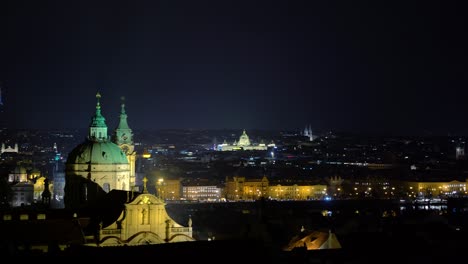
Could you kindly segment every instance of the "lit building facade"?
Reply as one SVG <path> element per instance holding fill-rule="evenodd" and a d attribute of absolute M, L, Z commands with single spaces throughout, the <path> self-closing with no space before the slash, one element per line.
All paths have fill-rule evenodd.
<path fill-rule="evenodd" d="M 269 186 L 268 189 L 268 198 L 276 200 L 312 200 L 323 199 L 327 194 L 327 185 L 296 185 L 298 184 L 290 185 L 283 185 L 277 184 L 279 185 Z"/>
<path fill-rule="evenodd" d="M 232 144 L 228 144 L 226 141 L 221 144 L 218 145 L 217 150 L 220 151 L 230 151 L 249 150 L 267 150 L 268 146 L 266 144 L 262 143 L 261 143 L 257 145 L 252 145 L 248 136 L 245 130 L 243 130 L 243 132 L 238 141 L 236 141 Z M 274 144 L 269 144 L 269 146 L 274 146 Z"/>
<path fill-rule="evenodd" d="M 327 185 L 283 185 L 279 184 L 275 185 L 270 185 L 269 181 L 265 175 L 262 179 L 247 179 L 244 177 L 238 177 L 226 178 L 225 198 L 230 201 L 249 200 L 257 200 L 262 198 L 266 198 L 274 200 L 302 200 L 323 199 L 328 195 L 327 190 Z"/>
<path fill-rule="evenodd" d="M 28 176 L 26 168 L 22 166 L 16 166 L 9 174 L 8 178 L 8 182 L 12 183 L 15 182 L 25 182 L 28 180 Z"/>
<path fill-rule="evenodd" d="M 157 196 L 162 199 L 165 200 L 179 200 L 181 197 L 181 183 L 180 179 L 167 179 L 159 178 L 156 183 L 156 188 Z"/>
<path fill-rule="evenodd" d="M 260 179 L 247 179 L 244 177 L 237 177 L 227 178 L 226 181 L 225 195 L 226 199 L 231 201 L 246 200 L 255 200 L 268 197 L 268 191 L 269 181 L 265 176 Z"/>
<path fill-rule="evenodd" d="M 15 142 L 14 147 L 8 146 L 7 148 L 3 142 L 1 146 L 0 154 L 3 153 L 18 153 L 19 151 L 18 144 L 16 143 Z"/>
<path fill-rule="evenodd" d="M 97 241 L 87 244 L 91 246 L 97 245 L 102 246 L 142 245 L 194 241 L 192 234 L 192 222 L 189 216 L 187 226 L 183 226 L 174 221 L 166 212 L 164 201 L 151 194 L 144 193 L 139 195 L 131 201 L 124 204 L 125 208 L 121 213 L 117 220 L 108 226 L 99 230 L 99 237 Z"/>
<path fill-rule="evenodd" d="M 466 182 L 462 182 L 454 180 L 449 182 L 406 182 L 405 187 L 407 196 L 415 198 L 420 197 L 448 197 L 464 195 L 466 194 Z"/>
<path fill-rule="evenodd" d="M 220 201 L 222 198 L 222 188 L 219 187 L 215 185 L 192 185 L 194 186 L 187 185 L 189 186 L 184 186 L 182 187 L 182 191 L 183 195 L 182 198 L 186 200 L 197 201 Z"/>
<path fill-rule="evenodd" d="M 13 207 L 18 207 L 27 205 L 31 205 L 33 203 L 34 191 L 34 186 L 31 182 L 25 181 L 27 182 L 21 182 L 17 183 L 11 187 L 13 195 L 11 203 L 12 208 Z"/>
<path fill-rule="evenodd" d="M 8 174 L 8 182 L 12 183 L 11 189 L 12 191 L 12 195 L 10 203 L 11 207 L 17 207 L 27 205 L 31 205 L 34 201 L 34 184 L 29 180 L 28 173 L 25 167 L 21 166 L 17 166 Z"/>
<path fill-rule="evenodd" d="M 46 178 L 44 177 L 37 177 L 34 183 L 34 201 L 37 202 L 41 201 L 42 199 L 42 195 L 45 189 L 45 182 Z M 49 190 L 53 192 L 53 184 L 49 184 Z"/>

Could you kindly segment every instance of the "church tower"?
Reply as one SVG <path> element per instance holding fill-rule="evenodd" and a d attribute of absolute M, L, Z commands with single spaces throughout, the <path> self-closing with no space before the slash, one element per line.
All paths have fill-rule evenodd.
<path fill-rule="evenodd" d="M 463 146 L 460 145 L 456 147 L 456 160 L 460 160 L 465 159 L 465 150 L 464 146 Z"/>
<path fill-rule="evenodd" d="M 309 138 L 309 141 L 313 141 L 314 137 L 313 138 L 312 128 L 310 124 L 308 125 L 310 126 L 306 126 L 304 130 L 303 135 L 304 136 Z"/>
<path fill-rule="evenodd" d="M 126 155 L 118 145 L 110 141 L 108 135 L 108 129 L 104 117 L 101 112 L 101 107 L 100 100 L 101 96 L 98 92 L 96 96 L 97 100 L 96 109 L 88 129 L 88 136 L 85 141 L 77 146 L 69 153 L 66 164 L 65 173 L 65 184 L 64 191 L 65 195 L 64 200 L 66 208 L 79 208 L 107 193 L 113 190 L 130 190 L 130 167 Z"/>
<path fill-rule="evenodd" d="M 312 129 L 311 125 L 309 125 L 309 129 L 308 133 L 309 141 L 313 141 L 314 138 L 313 137 Z"/>
<path fill-rule="evenodd" d="M 119 146 L 125 154 L 129 162 L 130 168 L 130 185 L 131 187 L 135 186 L 135 174 L 136 168 L 135 170 L 136 153 L 134 149 L 133 133 L 131 128 L 129 128 L 127 120 L 127 115 L 125 109 L 124 97 L 122 97 L 122 101 L 120 114 L 119 119 L 119 123 L 117 127 L 114 132 L 113 138 L 113 142 Z"/>

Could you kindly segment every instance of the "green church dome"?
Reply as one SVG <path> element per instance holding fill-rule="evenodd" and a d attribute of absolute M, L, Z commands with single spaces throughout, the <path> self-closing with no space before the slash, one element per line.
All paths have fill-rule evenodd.
<path fill-rule="evenodd" d="M 67 164 L 128 164 L 128 160 L 125 154 L 118 145 L 108 140 L 107 131 L 107 126 L 105 122 L 105 118 L 102 116 L 101 111 L 100 99 L 101 97 L 100 92 L 96 94 L 97 101 L 95 114 L 92 119 L 91 123 L 89 127 L 89 132 L 87 140 L 76 147 L 69 153 L 67 160 Z"/>
<path fill-rule="evenodd" d="M 79 145 L 72 150 L 69 154 L 67 160 L 67 164 L 128 164 L 128 160 L 125 154 L 118 145 L 111 142 L 99 142 L 87 140 L 87 141 Z"/>

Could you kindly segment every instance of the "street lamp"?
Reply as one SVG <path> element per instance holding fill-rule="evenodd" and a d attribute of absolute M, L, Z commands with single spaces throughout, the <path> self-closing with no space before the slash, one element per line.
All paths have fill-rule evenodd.
<path fill-rule="evenodd" d="M 163 178 L 159 178 L 157 182 L 158 196 L 160 199 L 164 199 L 163 194 L 164 190 L 163 192 L 164 179 Z"/>

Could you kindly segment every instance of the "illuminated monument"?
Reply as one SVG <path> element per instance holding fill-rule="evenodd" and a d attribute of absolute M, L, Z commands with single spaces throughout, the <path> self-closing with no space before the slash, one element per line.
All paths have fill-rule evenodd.
<path fill-rule="evenodd" d="M 268 147 L 274 147 L 274 144 L 272 143 L 267 146 L 266 144 L 262 143 L 261 143 L 257 145 L 252 145 L 248 136 L 245 130 L 243 130 L 243 132 L 239 139 L 239 141 L 235 141 L 232 145 L 228 144 L 226 141 L 221 144 L 218 145 L 218 151 L 228 151 L 249 150 L 267 150 Z"/>
<path fill-rule="evenodd" d="M 141 245 L 167 243 L 187 241 L 194 241 L 192 235 L 191 218 L 188 218 L 188 227 L 180 225 L 167 214 L 164 201 L 157 197 L 148 193 L 146 187 L 147 179 L 143 178 L 144 188 L 142 193 L 134 192 L 132 187 L 134 183 L 135 155 L 132 130 L 128 127 L 125 105 L 121 104 L 120 120 L 113 136 L 114 144 L 107 135 L 107 126 L 101 112 L 100 97 L 98 92 L 96 110 L 90 124 L 87 139 L 70 152 L 66 164 L 65 207 L 72 210 L 80 215 L 86 215 L 91 219 L 85 231 L 85 245 L 94 246 Z"/>
<path fill-rule="evenodd" d="M 18 145 L 19 144 L 15 143 L 14 148 L 10 146 L 7 147 L 6 148 L 4 143 L 2 143 L 0 153 L 1 154 L 6 152 L 11 153 L 18 153 L 19 151 Z"/>
<path fill-rule="evenodd" d="M 107 129 L 105 118 L 101 115 L 100 94 L 96 95 L 97 101 L 95 113 L 92 119 L 89 128 L 88 135 L 85 141 L 76 147 L 70 152 L 66 163 L 65 176 L 65 208 L 79 208 L 96 199 L 111 190 L 130 190 L 130 166 L 126 155 L 119 146 L 109 140 Z"/>

